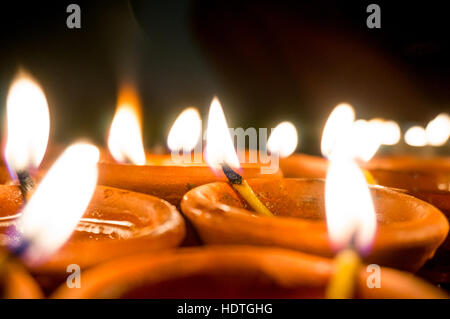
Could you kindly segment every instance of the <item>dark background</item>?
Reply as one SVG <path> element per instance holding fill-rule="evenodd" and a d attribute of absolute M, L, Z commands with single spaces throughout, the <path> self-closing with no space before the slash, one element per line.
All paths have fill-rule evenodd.
<path fill-rule="evenodd" d="M 39 80 L 46 93 L 50 107 L 53 141 L 68 142 L 80 137 L 87 137 L 102 145 L 116 106 L 117 87 L 124 81 L 136 81 L 144 109 L 144 134 L 147 147 L 164 144 L 168 130 L 179 111 L 188 106 L 197 106 L 206 118 L 210 100 L 216 94 L 221 98 L 230 127 L 273 127 L 281 120 L 291 120 L 297 127 L 301 136 L 301 151 L 317 153 L 323 124 L 330 110 L 339 102 L 346 101 L 355 105 L 358 117 L 369 118 L 378 116 L 398 121 L 405 126 L 415 123 L 425 125 L 436 113 L 450 110 L 450 37 L 449 6 L 442 1 L 423 1 L 415 3 L 408 1 L 222 1 L 200 0 L 164 1 L 124 1 L 17 1 L 0 4 L 0 102 L 3 116 L 8 86 L 17 69 L 23 67 Z M 373 2 L 381 6 L 382 29 L 368 29 L 366 25 L 366 6 Z M 81 6 L 81 29 L 67 29 L 66 24 L 66 6 L 74 2 Z"/>

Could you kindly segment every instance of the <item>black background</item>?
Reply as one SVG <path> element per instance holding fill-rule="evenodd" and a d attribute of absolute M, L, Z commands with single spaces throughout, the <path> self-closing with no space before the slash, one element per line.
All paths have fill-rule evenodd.
<path fill-rule="evenodd" d="M 205 118 L 211 97 L 216 93 L 222 101 L 230 127 L 274 127 L 279 121 L 290 120 L 296 124 L 301 136 L 301 151 L 317 153 L 322 126 L 330 110 L 340 101 L 348 101 L 356 107 L 358 117 L 369 118 L 377 116 L 396 120 L 406 126 L 415 123 L 424 125 L 439 112 L 450 110 L 450 37 L 449 6 L 443 1 L 373 1 L 381 6 L 382 29 L 367 29 L 366 22 L 368 1 L 213 1 L 209 0 L 143 1 L 12 1 L 0 4 L 0 103 L 3 116 L 8 85 L 18 68 L 23 67 L 38 79 L 45 90 L 51 108 L 53 141 L 67 142 L 84 136 L 102 144 L 114 112 L 118 87 L 121 82 L 131 80 L 137 83 L 144 110 L 144 135 L 147 148 L 164 143 L 170 124 L 185 106 L 198 106 Z M 68 29 L 66 25 L 66 6 L 75 2 L 81 6 L 81 29 Z"/>

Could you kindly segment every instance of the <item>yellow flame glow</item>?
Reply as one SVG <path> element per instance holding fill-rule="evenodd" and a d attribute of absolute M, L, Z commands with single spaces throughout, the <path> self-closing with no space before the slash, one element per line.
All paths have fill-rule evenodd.
<path fill-rule="evenodd" d="M 450 135 L 450 117 L 447 113 L 442 113 L 429 122 L 426 128 L 426 136 L 428 144 L 434 146 L 441 146 L 445 144 L 448 140 Z"/>
<path fill-rule="evenodd" d="M 343 103 L 335 107 L 329 116 L 323 130 L 322 137 L 321 145 L 321 149 L 323 156 L 328 157 L 330 156 L 333 150 L 337 147 L 337 143 L 344 140 L 341 136 L 347 135 L 355 118 L 355 113 L 353 108 L 351 105 Z"/>
<path fill-rule="evenodd" d="M 206 160 L 211 167 L 215 169 L 220 168 L 220 165 L 225 163 L 234 168 L 239 168 L 240 166 L 239 162 L 225 117 L 221 104 L 217 97 L 214 97 L 211 103 L 208 117 L 208 121 L 206 141 Z"/>
<path fill-rule="evenodd" d="M 326 178 L 325 197 L 326 215 L 328 235 L 334 249 L 339 250 L 349 246 L 353 240 L 356 247 L 362 254 L 370 248 L 376 233 L 376 216 L 370 192 L 364 175 L 354 160 L 346 156 L 335 156 L 339 151 L 335 152 L 330 160 Z"/>
<path fill-rule="evenodd" d="M 193 150 L 199 141 L 201 135 L 202 127 L 200 114 L 196 108 L 190 107 L 184 110 L 177 118 L 171 128 L 168 137 L 167 142 L 168 148 L 172 151 L 178 151 L 182 150 L 186 152 Z"/>
<path fill-rule="evenodd" d="M 94 192 L 97 180 L 97 164 L 99 157 L 99 151 L 96 147 L 89 144 L 78 143 L 68 147 L 50 169 L 23 210 L 18 223 L 18 229 L 22 232 L 23 236 L 30 244 L 26 257 L 32 264 L 45 259 L 57 250 L 69 238 L 86 208 Z"/>
<path fill-rule="evenodd" d="M 421 147 L 426 145 L 427 143 L 427 139 L 426 132 L 424 128 L 420 126 L 415 126 L 411 127 L 405 132 L 404 139 L 407 144 L 411 146 L 417 147 Z"/>
<path fill-rule="evenodd" d="M 296 150 L 298 142 L 298 136 L 297 131 L 294 125 L 290 122 L 282 122 L 276 126 L 274 130 L 272 131 L 267 143 L 267 149 L 272 153 L 279 154 L 280 157 L 286 157 L 292 154 Z"/>
<path fill-rule="evenodd" d="M 5 149 L 5 157 L 8 166 L 12 172 L 23 171 L 39 167 L 46 150 L 49 137 L 50 123 L 49 111 L 47 101 L 43 91 L 37 83 L 27 75 L 21 73 L 13 82 L 9 90 L 7 100 L 7 137 Z"/>
<path fill-rule="evenodd" d="M 124 163 L 130 162 L 137 165 L 144 165 L 146 161 L 141 128 L 141 124 L 139 114 L 139 102 L 136 94 L 134 90 L 130 88 L 123 88 L 119 95 L 118 107 L 112 122 L 108 139 L 108 147 L 111 154 L 117 162 Z"/>

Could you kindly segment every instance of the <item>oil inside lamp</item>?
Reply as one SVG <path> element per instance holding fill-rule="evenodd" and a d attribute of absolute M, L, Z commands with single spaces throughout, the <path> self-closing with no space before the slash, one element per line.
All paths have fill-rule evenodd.
<path fill-rule="evenodd" d="M 108 147 L 111 154 L 116 161 L 120 163 L 131 163 L 137 165 L 145 165 L 146 159 L 143 143 L 141 123 L 139 115 L 139 102 L 137 95 L 133 89 L 129 87 L 125 87 L 120 90 L 117 109 L 111 125 L 108 140 Z"/>
<path fill-rule="evenodd" d="M 426 128 L 426 136 L 428 144 L 434 146 L 442 146 L 448 141 L 450 134 L 450 115 L 443 113 L 437 116 L 432 120 L 428 124 Z"/>
<path fill-rule="evenodd" d="M 282 158 L 290 156 L 296 149 L 298 144 L 298 134 L 296 129 L 294 125 L 290 122 L 282 122 L 276 126 L 269 137 L 267 144 L 267 149 L 273 154 L 277 154 Z"/>
<path fill-rule="evenodd" d="M 90 144 L 78 143 L 69 146 L 50 169 L 21 213 L 16 228 L 19 233 L 19 240 L 10 244 L 14 255 L 21 257 L 30 265 L 39 264 L 53 254 L 70 236 L 84 212 L 95 189 L 97 178 L 97 164 L 99 157 L 99 150 Z"/>
<path fill-rule="evenodd" d="M 422 147 L 426 145 L 427 143 L 427 136 L 426 132 L 424 128 L 420 126 L 412 126 L 405 132 L 404 139 L 406 143 L 407 144 L 411 146 L 418 147 Z"/>
<path fill-rule="evenodd" d="M 257 213 L 266 216 L 273 216 L 266 206 L 260 201 L 248 184 L 244 178 L 234 171 L 240 168 L 240 164 L 230 135 L 228 127 L 222 107 L 217 97 L 214 97 L 209 110 L 207 133 L 206 142 L 206 160 L 211 168 L 216 172 L 221 168 L 232 186 L 247 202 Z"/>
<path fill-rule="evenodd" d="M 201 136 L 202 131 L 202 127 L 201 118 L 199 113 L 197 109 L 193 107 L 189 107 L 184 110 L 179 115 L 173 124 L 169 132 L 167 140 L 167 145 L 170 150 L 176 152 L 180 151 L 187 152 L 191 152 L 195 148 L 198 143 Z"/>
<path fill-rule="evenodd" d="M 44 156 L 46 150 L 49 137 L 50 121 L 47 101 L 43 91 L 37 83 L 29 76 L 21 72 L 13 82 L 9 90 L 7 100 L 7 126 L 5 151 L 4 153 L 9 172 L 13 180 L 18 180 L 25 199 L 26 193 L 32 189 L 34 185 L 31 175 L 39 166 Z"/>

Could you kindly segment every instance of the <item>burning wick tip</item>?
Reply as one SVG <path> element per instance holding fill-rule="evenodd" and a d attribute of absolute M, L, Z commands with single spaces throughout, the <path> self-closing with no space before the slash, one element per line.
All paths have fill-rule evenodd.
<path fill-rule="evenodd" d="M 242 176 L 234 171 L 228 164 L 222 164 L 222 169 L 225 175 L 231 184 L 237 185 L 241 185 L 243 180 Z"/>
<path fill-rule="evenodd" d="M 269 209 L 262 203 L 242 176 L 234 171 L 230 166 L 226 164 L 222 164 L 221 166 L 224 173 L 228 180 L 232 186 L 246 201 L 254 211 L 261 215 L 266 216 L 273 216 Z"/>
<path fill-rule="evenodd" d="M 29 173 L 30 172 L 23 170 L 25 171 L 19 171 L 18 170 L 17 175 L 19 182 L 19 187 L 21 192 L 25 202 L 28 198 L 28 195 L 33 189 L 35 185 L 34 181 Z"/>

